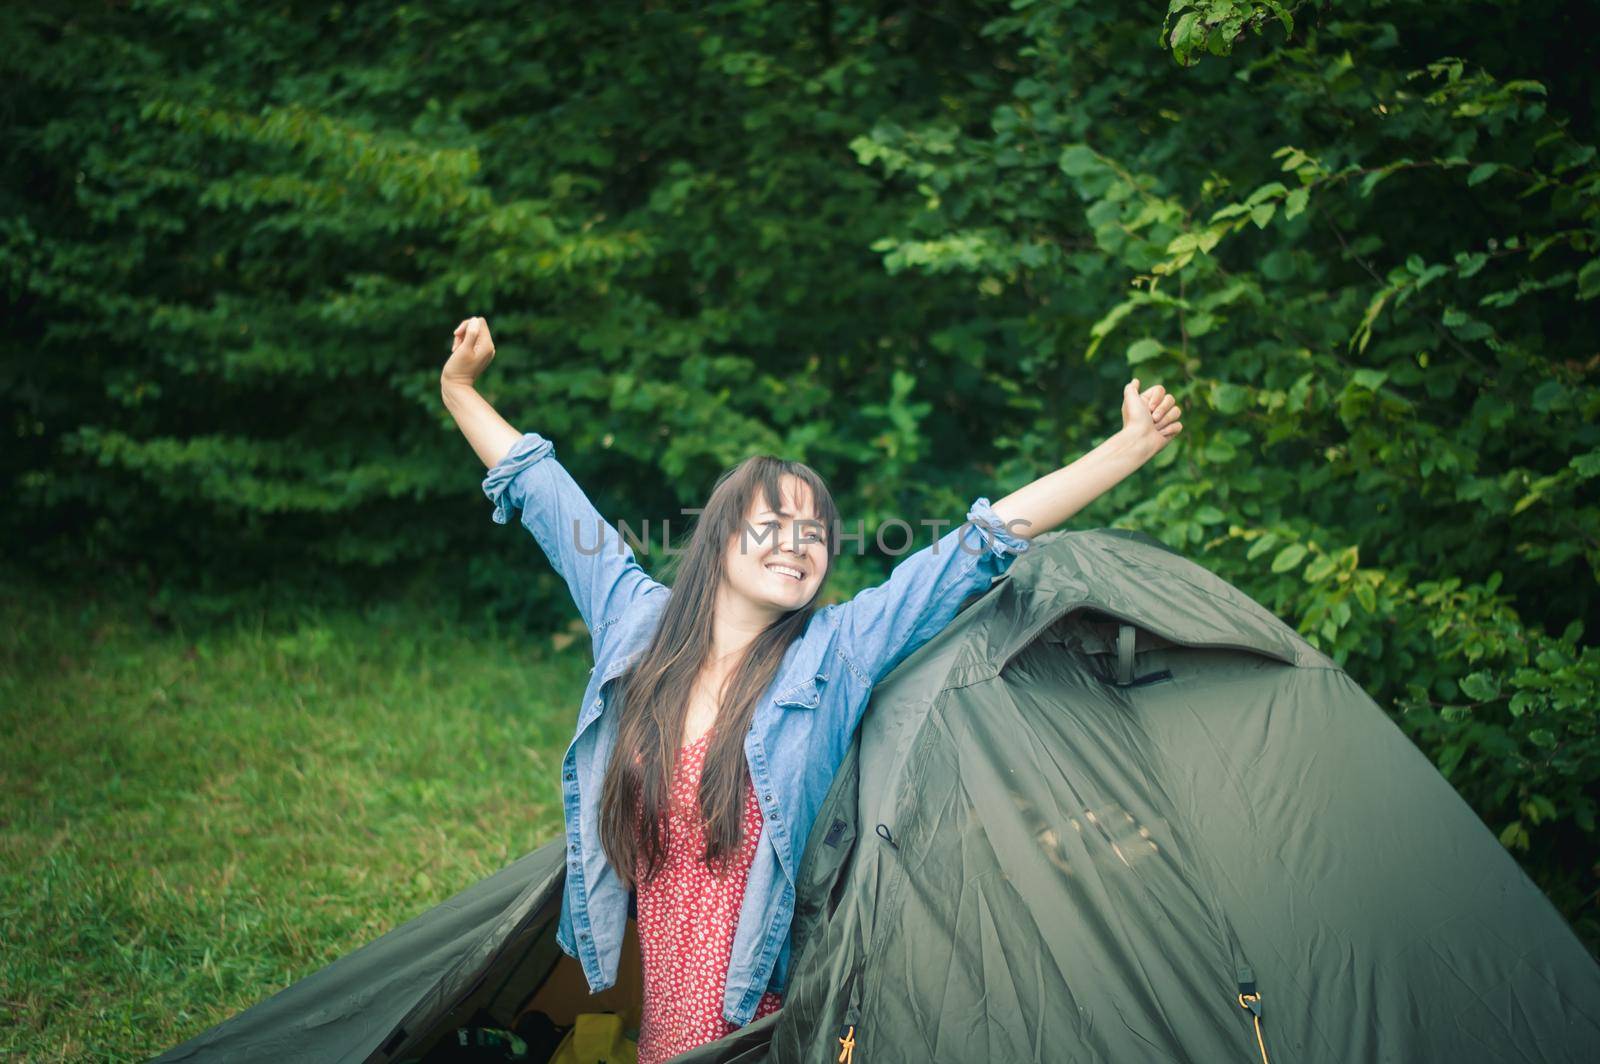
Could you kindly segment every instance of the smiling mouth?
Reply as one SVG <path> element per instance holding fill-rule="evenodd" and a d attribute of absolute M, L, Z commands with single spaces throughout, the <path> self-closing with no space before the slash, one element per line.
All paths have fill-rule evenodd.
<path fill-rule="evenodd" d="M 798 581 L 804 580 L 804 574 L 796 568 L 779 563 L 774 563 L 767 566 L 768 571 Z"/>

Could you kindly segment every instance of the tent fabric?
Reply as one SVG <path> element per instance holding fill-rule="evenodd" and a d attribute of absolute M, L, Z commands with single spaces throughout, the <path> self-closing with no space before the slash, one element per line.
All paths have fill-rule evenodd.
<path fill-rule="evenodd" d="M 793 971 L 783 1010 L 675 1060 L 676 1064 L 837 1064 L 841 1034 L 854 1030 L 854 1062 L 1259 1061 L 1255 1019 L 1240 1003 L 1241 986 L 1259 993 L 1262 1039 L 1272 1061 L 1587 1061 L 1600 1059 L 1600 969 L 1546 898 L 1429 762 L 1344 671 L 1238 589 L 1142 533 L 1106 529 L 1043 535 L 988 589 L 879 685 L 813 826 L 797 883 Z M 401 1061 L 482 1007 L 511 1011 L 565 958 L 553 946 L 564 866 L 559 839 L 492 878 L 159 1059 Z"/>
<path fill-rule="evenodd" d="M 547 904 L 552 889 L 558 890 L 566 867 L 560 845 L 542 847 L 428 911 L 252 1007 L 156 1058 L 162 1064 L 196 1061 L 253 1061 L 312 1062 L 365 1060 L 399 1028 L 425 1026 L 431 1014 L 443 1015 L 492 964 L 519 918 Z"/>
<path fill-rule="evenodd" d="M 1139 533 L 1096 532 L 1045 536 L 995 587 L 881 686 L 857 737 L 854 795 L 842 786 L 822 808 L 808 850 L 811 899 L 786 1007 L 771 1044 L 773 1061 L 823 1061 L 814 1031 L 855 1017 L 856 1061 L 1251 1061 L 1259 1058 L 1252 1016 L 1237 1003 L 1241 976 L 1260 992 L 1265 1044 L 1274 1061 L 1572 1061 L 1600 1059 L 1600 969 L 1545 897 L 1430 763 L 1344 671 L 1231 585 Z M 1115 641 L 1125 623 L 1136 635 L 1136 684 L 1118 686 Z M 827 832 L 856 839 L 853 852 L 828 862 Z"/>

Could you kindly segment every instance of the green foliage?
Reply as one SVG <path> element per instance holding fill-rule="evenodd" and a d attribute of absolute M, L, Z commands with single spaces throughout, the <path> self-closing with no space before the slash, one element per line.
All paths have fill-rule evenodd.
<path fill-rule="evenodd" d="M 1286 33 L 1294 34 L 1294 22 L 1290 11 L 1278 3 L 1238 3 L 1231 0 L 1207 0 L 1197 3 L 1186 0 L 1171 0 L 1162 29 L 1164 37 L 1178 63 L 1189 65 L 1197 64 L 1201 51 L 1220 56 L 1231 54 L 1233 44 L 1241 38 L 1246 29 L 1260 35 L 1265 24 L 1274 20 L 1281 23 Z"/>
<path fill-rule="evenodd" d="M 277 578 L 372 594 L 413 573 L 507 614 L 557 624 L 572 614 L 558 580 L 488 516 L 476 466 L 436 395 L 453 324 L 472 313 L 489 317 L 501 352 L 484 390 L 513 424 L 545 433 L 608 517 L 636 522 L 700 504 L 718 472 L 756 449 L 808 460 L 830 478 L 847 519 L 951 515 L 1058 467 L 1109 434 L 1126 377 L 1167 385 L 1185 411 L 1181 440 L 1077 520 L 1148 531 L 1243 588 L 1349 669 L 1456 784 L 1591 943 L 1600 943 L 1594 797 L 1600 777 L 1593 634 L 1600 625 L 1600 408 L 1593 326 L 1600 287 L 1600 194 L 1592 40 L 1568 5 L 1171 2 L 1159 27 L 1148 5 L 1036 0 L 966 6 L 757 3 L 544 7 L 460 3 L 291 8 L 166 2 L 56 14 L 6 9 L 8 117 L 0 266 L 12 312 L 0 364 L 13 439 L 0 460 L 14 502 L 3 519 L 20 558 L 86 580 L 129 567 L 171 602 L 186 581 L 218 597 Z M 841 589 L 882 574 L 882 561 L 845 557 Z"/>
<path fill-rule="evenodd" d="M 1078 381 L 1132 374 L 1167 385 L 1184 409 L 1185 434 L 1155 480 L 1118 488 L 1119 522 L 1154 533 L 1250 592 L 1350 670 L 1421 744 L 1592 941 L 1600 941 L 1594 800 L 1600 776 L 1595 648 L 1579 641 L 1595 625 L 1600 546 L 1593 298 L 1600 289 L 1600 179 L 1592 125 L 1594 89 L 1573 71 L 1551 66 L 1528 11 L 1479 5 L 1470 27 L 1424 3 L 1339 5 L 1337 19 L 1271 5 L 1173 3 L 1162 34 L 1179 66 L 1140 53 L 1141 16 L 1079 4 L 1022 3 L 984 29 L 1018 59 L 960 103 L 989 121 L 877 127 L 852 148 L 902 189 L 902 220 L 875 244 L 890 271 L 967 272 L 990 301 L 993 330 L 1025 338 L 1016 373 L 1037 381 L 1070 364 Z M 1059 417 L 1040 417 L 1013 437 L 1019 456 L 1044 454 L 1061 433 Z M 1276 19 L 1288 37 L 1242 33 Z M 1230 65 L 1193 65 L 1200 52 L 1232 56 Z M 1519 32 L 1487 41 L 1511 17 Z"/>
<path fill-rule="evenodd" d="M 528 544 L 489 522 L 478 467 L 438 398 L 438 377 L 455 323 L 473 313 L 490 318 L 501 354 L 482 387 L 513 425 L 546 433 L 609 518 L 635 523 L 699 505 L 717 473 L 755 450 L 801 457 L 828 473 L 852 517 L 959 513 L 979 493 L 1004 397 L 976 389 L 978 369 L 931 382 L 926 329 L 964 321 L 960 281 L 908 285 L 887 276 L 864 244 L 884 216 L 875 177 L 852 167 L 843 146 L 876 116 L 919 115 L 963 41 L 911 42 L 858 10 L 796 36 L 794 11 L 744 3 L 721 12 L 553 9 L 531 19 L 524 5 L 471 3 L 288 10 L 240 4 L 159 3 L 62 17 L 12 9 L 4 19 L 12 112 L 0 264 L 15 311 L 4 362 L 16 442 L 0 465 L 14 490 L 7 531 L 34 563 L 61 572 L 134 565 L 155 585 L 191 581 L 246 587 L 272 577 L 377 592 L 406 570 L 471 558 L 441 578 L 526 617 L 571 607 L 547 571 L 529 584 Z M 930 464 L 927 424 L 950 449 Z M 974 366 L 989 356 L 972 344 L 961 357 Z"/>

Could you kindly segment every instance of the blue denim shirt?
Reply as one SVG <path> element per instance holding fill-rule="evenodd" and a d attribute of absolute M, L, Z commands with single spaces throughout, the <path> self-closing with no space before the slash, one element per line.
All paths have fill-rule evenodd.
<path fill-rule="evenodd" d="M 724 994 L 723 1016 L 740 1027 L 749 1022 L 764 991 L 785 992 L 789 978 L 791 925 L 799 864 L 812 824 L 877 681 L 950 622 L 967 596 L 984 590 L 1030 542 L 1008 530 L 984 497 L 976 499 L 964 523 L 898 563 L 884 583 L 815 612 L 803 634 L 788 646 L 772 684 L 757 705 L 745 743 L 748 764 L 764 820 L 738 919 Z M 672 589 L 648 576 L 614 526 L 610 528 L 568 472 L 553 456 L 553 443 L 536 433 L 527 433 L 488 474 L 481 485 L 502 525 L 520 508 L 522 521 L 566 582 L 591 635 L 595 662 L 561 770 L 568 867 L 556 941 L 581 963 L 592 993 L 613 986 L 616 978 L 631 896 L 601 850 L 599 824 L 601 787 L 617 732 L 617 714 L 606 711 L 617 678 L 648 645 Z"/>

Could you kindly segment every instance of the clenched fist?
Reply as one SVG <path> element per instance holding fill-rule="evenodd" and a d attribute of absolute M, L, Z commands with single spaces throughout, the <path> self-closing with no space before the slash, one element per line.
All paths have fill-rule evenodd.
<path fill-rule="evenodd" d="M 1124 387 L 1122 413 L 1124 434 L 1140 443 L 1152 458 L 1181 432 L 1180 411 L 1174 398 L 1159 383 L 1140 393 L 1138 378 L 1134 378 Z"/>
<path fill-rule="evenodd" d="M 493 359 L 495 350 L 486 320 L 479 316 L 462 321 L 454 331 L 452 351 L 442 370 L 441 379 L 446 384 L 454 383 L 472 386 Z"/>

